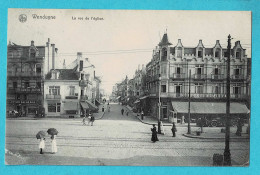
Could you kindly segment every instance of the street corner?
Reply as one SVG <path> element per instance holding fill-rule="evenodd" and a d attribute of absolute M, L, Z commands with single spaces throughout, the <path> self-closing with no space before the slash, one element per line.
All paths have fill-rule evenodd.
<path fill-rule="evenodd" d="M 186 133 L 182 135 L 189 138 L 206 139 L 225 139 L 225 133 L 216 133 L 204 132 L 197 131 L 193 132 L 189 133 L 191 134 L 187 133 Z M 231 133 L 230 135 L 230 139 L 248 139 L 251 137 L 248 134 L 244 133 L 240 136 L 238 136 L 234 133 Z"/>

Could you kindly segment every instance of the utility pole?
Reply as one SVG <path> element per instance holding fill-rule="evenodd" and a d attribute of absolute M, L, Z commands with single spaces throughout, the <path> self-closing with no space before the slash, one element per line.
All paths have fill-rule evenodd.
<path fill-rule="evenodd" d="M 190 94 L 190 90 L 191 92 L 190 88 L 191 76 L 191 70 L 189 70 L 189 85 L 188 83 L 189 87 L 189 96 L 188 101 L 189 99 L 188 104 L 188 130 L 187 134 L 191 134 L 190 118 L 190 100 L 191 102 Z"/>
<path fill-rule="evenodd" d="M 225 141 L 224 160 L 224 165 L 227 166 L 231 166 L 231 155 L 229 146 L 230 138 L 230 64 L 231 46 L 231 37 L 229 34 L 228 38 L 228 42 L 227 51 L 228 55 L 227 60 L 227 79 L 226 90 L 227 96 L 226 94 L 227 99 L 226 106 L 226 124 Z"/>

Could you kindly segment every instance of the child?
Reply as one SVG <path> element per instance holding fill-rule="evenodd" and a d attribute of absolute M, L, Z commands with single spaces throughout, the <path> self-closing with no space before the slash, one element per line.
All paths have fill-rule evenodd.
<path fill-rule="evenodd" d="M 52 144 L 52 152 L 54 155 L 57 151 L 57 147 L 56 142 L 55 135 L 52 135 L 51 138 L 52 142 L 51 140 Z"/>
<path fill-rule="evenodd" d="M 39 145 L 40 153 L 41 154 L 43 154 L 43 150 L 45 147 L 45 138 L 41 138 L 40 141 Z"/>

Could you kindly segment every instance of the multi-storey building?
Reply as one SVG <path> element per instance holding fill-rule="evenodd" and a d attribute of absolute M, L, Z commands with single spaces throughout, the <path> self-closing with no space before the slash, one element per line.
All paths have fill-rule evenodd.
<path fill-rule="evenodd" d="M 31 41 L 31 46 L 23 46 L 9 43 L 8 47 L 7 62 L 7 111 L 15 111 L 19 112 L 19 116 L 31 116 L 35 117 L 42 115 L 43 107 L 43 87 L 44 63 L 46 56 L 46 46 L 35 46 L 34 41 Z"/>
<path fill-rule="evenodd" d="M 95 71 L 94 70 L 94 66 L 88 60 L 82 58 L 82 53 L 77 53 L 77 59 L 70 64 L 67 69 L 55 69 L 55 66 L 49 71 L 45 78 L 44 87 L 44 93 L 45 99 L 44 104 L 46 112 L 46 115 L 50 117 L 54 116 L 69 117 L 79 117 L 90 112 L 95 112 L 99 109 L 93 104 L 95 103 L 96 91 L 97 89 L 95 85 L 94 78 Z"/>
<path fill-rule="evenodd" d="M 225 107 L 226 97 L 226 72 L 227 49 L 221 46 L 219 40 L 217 40 L 215 46 L 212 48 L 205 48 L 201 39 L 195 48 L 188 47 L 184 47 L 180 39 L 178 41 L 176 47 L 171 47 L 172 43 L 169 42 L 167 34 L 166 32 L 161 41 L 154 51 L 152 59 L 146 66 L 146 88 L 150 95 L 142 97 L 140 101 L 145 100 L 145 112 L 155 117 L 159 117 L 159 105 L 160 107 L 160 119 L 173 121 L 182 116 L 188 117 L 188 105 L 189 89 L 190 87 L 191 101 L 191 116 L 195 118 L 201 115 L 222 115 L 226 113 Z M 237 41 L 231 51 L 231 84 L 230 88 L 231 94 L 231 115 L 243 115 L 247 113 L 247 100 L 249 95 L 250 95 L 247 89 L 247 61 L 246 50 L 241 46 L 240 41 Z M 160 99 L 161 103 L 159 103 L 159 95 Z"/>

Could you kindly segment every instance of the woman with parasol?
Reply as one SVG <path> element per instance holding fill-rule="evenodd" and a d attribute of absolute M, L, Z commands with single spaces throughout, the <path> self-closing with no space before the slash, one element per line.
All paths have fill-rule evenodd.
<path fill-rule="evenodd" d="M 40 131 L 36 134 L 36 138 L 39 139 L 40 139 L 39 147 L 40 151 L 40 154 L 43 154 L 43 150 L 45 147 L 45 140 L 46 132 L 44 131 Z"/>
<path fill-rule="evenodd" d="M 52 147 L 52 152 L 54 155 L 57 151 L 56 134 L 57 136 L 58 132 L 55 128 L 49 128 L 51 129 L 47 129 L 49 130 L 47 131 L 50 136 L 51 134 L 51 140 L 52 146 L 51 149 Z"/>

